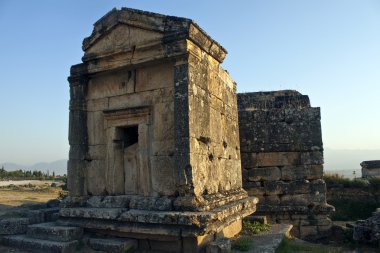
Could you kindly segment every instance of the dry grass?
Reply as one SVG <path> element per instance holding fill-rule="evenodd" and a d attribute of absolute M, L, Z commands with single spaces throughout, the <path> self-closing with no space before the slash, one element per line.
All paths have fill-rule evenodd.
<path fill-rule="evenodd" d="M 61 188 L 55 188 L 48 186 L 15 186 L 9 187 L 0 188 L 0 216 L 6 213 L 11 209 L 25 204 L 42 203 L 52 199 L 56 199 L 61 191 Z"/>

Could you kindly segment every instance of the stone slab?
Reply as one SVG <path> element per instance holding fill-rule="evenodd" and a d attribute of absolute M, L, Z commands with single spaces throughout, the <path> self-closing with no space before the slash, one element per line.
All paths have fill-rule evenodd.
<path fill-rule="evenodd" d="M 93 219 L 95 219 L 116 220 L 123 212 L 127 210 L 128 209 L 118 208 L 62 208 L 60 211 L 60 216 L 63 217 L 88 218 Z"/>
<path fill-rule="evenodd" d="M 88 242 L 89 245 L 92 249 L 97 250 L 113 253 L 124 253 L 129 251 L 130 250 L 137 249 L 138 245 L 138 241 L 134 239 L 120 239 L 114 238 L 106 239 L 94 238 L 90 238 Z"/>
<path fill-rule="evenodd" d="M 10 236 L 4 236 L 2 239 L 2 243 L 5 245 L 22 249 L 27 249 L 32 252 L 39 253 L 71 253 L 75 252 L 76 247 L 79 241 L 63 242 L 57 242 L 30 238 L 24 235 L 12 235 Z"/>
<path fill-rule="evenodd" d="M 28 226 L 27 235 L 28 237 L 38 239 L 43 239 L 55 241 L 60 242 L 67 242 L 81 239 L 83 235 L 83 229 L 78 227 L 57 226 L 55 223 L 43 223 L 39 224 L 31 225 Z"/>
<path fill-rule="evenodd" d="M 0 235 L 7 235 L 22 234 L 26 233 L 28 224 L 29 224 L 29 219 L 27 218 L 10 218 L 8 219 L 4 219 L 0 221 Z"/>

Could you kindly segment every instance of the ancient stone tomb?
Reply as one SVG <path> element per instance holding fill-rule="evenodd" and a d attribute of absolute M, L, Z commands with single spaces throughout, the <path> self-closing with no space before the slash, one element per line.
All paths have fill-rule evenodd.
<path fill-rule="evenodd" d="M 380 175 L 380 160 L 373 160 L 369 161 L 364 161 L 361 163 L 360 163 L 362 170 L 362 177 L 364 178 L 379 177 Z"/>
<path fill-rule="evenodd" d="M 210 37 L 191 20 L 124 8 L 120 10 L 113 10 L 96 22 L 91 36 L 83 41 L 83 63 L 72 66 L 70 77 L 70 121 L 69 134 L 70 150 L 68 166 L 68 186 L 70 195 L 60 213 L 60 224 L 80 226 L 92 231 L 139 239 L 139 249 L 160 250 L 166 252 L 198 252 L 204 244 L 219 237 L 232 237 L 241 230 L 241 218 L 254 212 L 257 199 L 249 196 L 242 188 L 242 181 L 236 91 L 236 85 L 225 70 L 220 66 L 226 55 L 226 50 Z"/>
<path fill-rule="evenodd" d="M 323 178 L 323 150 L 320 119 L 320 109 L 311 107 L 308 96 L 303 95 L 296 91 L 285 90 L 283 91 L 244 93 L 238 94 L 239 122 L 243 175 L 243 186 L 249 194 L 259 198 L 257 214 L 266 215 L 271 223 L 282 223 L 293 224 L 293 233 L 296 237 L 313 239 L 322 236 L 326 236 L 326 232 L 330 230 L 331 222 L 326 216 L 334 208 L 326 203 L 326 186 Z"/>

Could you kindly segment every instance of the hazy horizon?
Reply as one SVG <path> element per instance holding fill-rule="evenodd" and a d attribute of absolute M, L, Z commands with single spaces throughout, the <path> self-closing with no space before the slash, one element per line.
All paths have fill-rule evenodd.
<path fill-rule="evenodd" d="M 324 167 L 324 171 L 327 173 L 337 173 L 343 175 L 347 177 L 353 178 L 354 176 L 359 177 L 361 176 L 361 169 L 360 162 L 368 160 L 380 160 L 380 149 L 376 150 L 336 150 L 328 148 L 325 148 L 324 153 L 325 162 Z M 41 161 L 31 164 L 21 164 L 17 162 L 11 161 L 0 161 L 0 167 L 4 166 L 5 170 L 14 170 L 18 169 L 33 170 L 48 170 L 53 171 L 57 174 L 67 174 L 66 168 L 67 162 L 67 158 L 64 158 L 53 161 Z M 355 171 L 357 173 L 355 175 L 351 172 Z"/>

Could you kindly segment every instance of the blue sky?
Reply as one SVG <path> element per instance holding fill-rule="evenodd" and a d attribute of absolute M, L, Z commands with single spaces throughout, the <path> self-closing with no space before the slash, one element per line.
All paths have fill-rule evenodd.
<path fill-rule="evenodd" d="M 1 32 L 0 47 L 0 162 L 32 163 L 66 158 L 68 153 L 68 78 L 70 66 L 81 61 L 81 45 L 83 38 L 90 35 L 93 23 L 114 7 L 130 7 L 193 19 L 215 39 L 223 45 L 229 52 L 223 66 L 237 82 L 239 91 L 257 91 L 287 89 L 296 89 L 310 97 L 313 106 L 321 106 L 324 147 L 334 149 L 380 149 L 380 31 L 380 1 L 376 0 L 272 0 L 208 1 L 192 0 L 142 0 L 128 1 L 96 0 L 34 1 L 0 0 L 0 28 Z"/>

